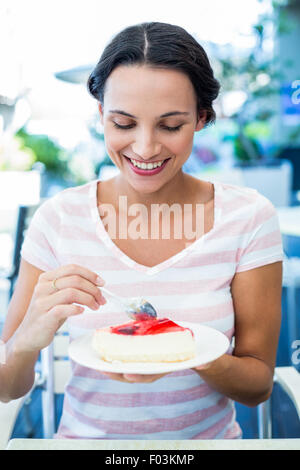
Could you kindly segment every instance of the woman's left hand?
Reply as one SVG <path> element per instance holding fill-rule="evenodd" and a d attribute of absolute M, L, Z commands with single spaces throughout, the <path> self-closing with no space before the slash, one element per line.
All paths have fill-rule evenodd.
<path fill-rule="evenodd" d="M 127 383 L 150 383 L 154 382 L 167 375 L 167 373 L 159 374 L 151 374 L 153 375 L 145 374 L 127 374 L 119 373 L 103 372 L 101 371 L 102 374 L 106 376 L 112 380 L 115 380 Z M 198 367 L 192 368 L 196 371 L 207 370 L 217 361 L 212 361 Z"/>
<path fill-rule="evenodd" d="M 148 374 L 126 374 L 120 373 L 100 372 L 104 375 L 111 379 L 127 383 L 150 383 L 154 382 L 167 375 L 167 373 L 150 375 Z M 196 371 L 207 370 L 217 361 L 213 361 L 206 364 L 192 368 Z"/>
<path fill-rule="evenodd" d="M 204 364 L 200 366 L 194 367 L 193 369 L 197 371 L 206 370 L 210 368 L 213 362 L 209 362 L 209 363 Z"/>
<path fill-rule="evenodd" d="M 102 374 L 113 380 L 115 380 L 127 383 L 152 383 L 166 375 L 168 375 L 166 373 L 160 374 L 155 374 L 151 375 L 145 374 L 129 374 L 117 373 L 103 372 L 101 371 Z"/>

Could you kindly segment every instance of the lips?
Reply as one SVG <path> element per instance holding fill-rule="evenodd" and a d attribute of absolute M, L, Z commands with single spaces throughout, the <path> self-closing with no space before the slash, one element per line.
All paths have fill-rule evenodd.
<path fill-rule="evenodd" d="M 160 173 L 165 167 L 170 159 L 170 158 L 165 159 L 160 167 L 150 170 L 138 168 L 137 166 L 134 166 L 129 157 L 127 157 L 124 155 L 123 155 L 126 159 L 132 171 L 136 174 L 143 176 L 151 176 Z"/>

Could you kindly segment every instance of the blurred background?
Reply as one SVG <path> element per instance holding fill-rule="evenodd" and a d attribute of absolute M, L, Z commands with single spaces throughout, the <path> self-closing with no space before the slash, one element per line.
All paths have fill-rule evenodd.
<path fill-rule="evenodd" d="M 300 355 L 293 354 L 300 338 L 298 285 L 300 280 L 300 0 L 209 0 L 189 0 L 185 9 L 180 1 L 172 0 L 142 2 L 135 0 L 103 3 L 97 0 L 25 0 L 2 0 L 0 6 L 0 312 L 0 325 L 4 320 L 18 270 L 20 248 L 30 215 L 41 201 L 67 187 L 83 184 L 96 178 L 108 179 L 118 172 L 106 153 L 104 137 L 97 113 L 97 102 L 87 93 L 86 80 L 109 40 L 124 27 L 144 21 L 160 21 L 180 25 L 193 35 L 206 50 L 217 78 L 221 84 L 221 92 L 215 103 L 217 120 L 215 124 L 195 134 L 193 152 L 184 167 L 185 171 L 203 179 L 221 181 L 255 188 L 271 200 L 278 210 L 285 251 L 283 294 L 283 321 L 276 365 L 292 365 L 299 369 Z M 300 437 L 300 429 L 292 403 L 277 398 L 281 405 L 274 408 L 278 416 L 291 413 L 288 427 L 279 420 L 275 431 L 281 437 Z M 257 426 L 254 411 L 238 405 L 238 414 L 246 439 L 257 436 Z M 25 432 L 20 420 L 16 436 Z"/>

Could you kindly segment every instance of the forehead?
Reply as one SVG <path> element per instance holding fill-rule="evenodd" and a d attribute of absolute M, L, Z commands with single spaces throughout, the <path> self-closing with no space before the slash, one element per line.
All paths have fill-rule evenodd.
<path fill-rule="evenodd" d="M 133 108 L 140 108 L 145 105 L 152 108 L 154 107 L 158 110 L 162 110 L 161 114 L 170 108 L 174 109 L 178 109 L 182 108 L 183 112 L 187 108 L 194 108 L 195 104 L 196 98 L 193 86 L 188 76 L 182 72 L 170 69 L 163 69 L 151 68 L 147 66 L 132 66 L 120 66 L 113 70 L 106 83 L 104 98 L 104 104 L 115 107 L 121 108 L 129 112 L 133 112 Z"/>

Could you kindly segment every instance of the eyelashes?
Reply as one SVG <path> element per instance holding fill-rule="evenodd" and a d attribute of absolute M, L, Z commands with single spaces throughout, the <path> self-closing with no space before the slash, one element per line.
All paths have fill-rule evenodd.
<path fill-rule="evenodd" d="M 174 132 L 179 131 L 182 127 L 183 126 L 181 123 L 181 125 L 174 127 L 164 126 L 160 126 L 162 129 L 170 132 Z M 115 127 L 118 129 L 124 130 L 128 130 L 132 129 L 135 125 L 134 124 L 123 126 L 120 125 L 114 122 L 113 123 L 114 127 Z"/>

